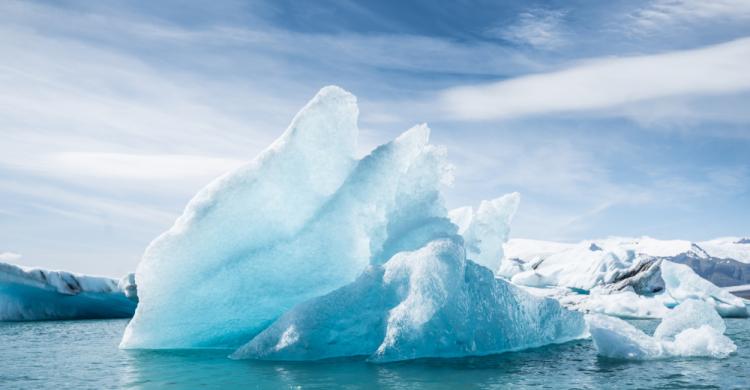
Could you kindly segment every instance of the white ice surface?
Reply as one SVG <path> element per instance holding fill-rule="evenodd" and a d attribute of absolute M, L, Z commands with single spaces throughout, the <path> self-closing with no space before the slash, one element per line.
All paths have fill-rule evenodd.
<path fill-rule="evenodd" d="M 528 269 L 513 275 L 511 279 L 514 283 L 534 287 L 545 287 L 558 286 L 585 290 L 589 290 L 597 286 L 610 283 L 624 271 L 638 265 L 643 258 L 636 257 L 633 252 L 616 248 L 612 250 L 591 250 L 591 245 L 577 244 L 578 245 L 567 247 L 563 251 L 547 254 L 542 257 L 531 257 L 533 261 L 539 262 L 536 269 Z"/>
<path fill-rule="evenodd" d="M 750 238 L 746 237 L 724 237 L 697 243 L 699 246 L 712 256 L 718 258 L 730 258 L 745 263 L 750 263 Z"/>
<path fill-rule="evenodd" d="M 666 289 L 669 295 L 679 303 L 688 299 L 696 299 L 704 301 L 713 306 L 720 315 L 724 317 L 748 317 L 748 311 L 742 299 L 718 287 L 697 275 L 691 268 L 686 265 L 674 263 L 669 261 L 664 261 L 661 266 L 662 279 L 664 280 Z"/>
<path fill-rule="evenodd" d="M 553 253 L 558 253 L 577 246 L 589 247 L 593 243 L 607 251 L 617 248 L 639 254 L 657 257 L 670 257 L 693 251 L 698 256 L 709 256 L 722 259 L 727 258 L 750 264 L 750 238 L 736 237 L 725 237 L 706 241 L 694 242 L 683 240 L 661 240 L 645 236 L 642 237 L 611 237 L 602 239 L 586 240 L 576 243 L 564 243 L 516 238 L 510 240 L 505 246 L 506 256 L 510 258 L 516 257 L 526 261 L 530 261 L 539 256 L 544 257 Z"/>
<path fill-rule="evenodd" d="M 657 328 L 653 336 L 649 336 L 625 321 L 614 317 L 595 314 L 585 316 L 594 344 L 600 355 L 611 358 L 639 360 L 668 358 L 673 357 L 698 357 L 696 356 L 723 358 L 736 351 L 736 345 L 723 334 L 726 328 L 724 323 L 712 306 L 702 301 L 688 300 L 678 306 L 665 317 Z"/>
<path fill-rule="evenodd" d="M 651 297 L 638 295 L 631 291 L 625 291 L 623 292 L 608 294 L 592 294 L 579 302 L 577 308 L 585 312 L 604 314 L 621 318 L 640 319 L 664 318 L 668 314 L 670 310 L 665 303 L 662 296 Z"/>
<path fill-rule="evenodd" d="M 687 299 L 700 299 L 712 305 L 723 317 L 745 317 L 749 314 L 743 301 L 699 276 L 690 267 L 663 260 L 659 266 L 659 275 L 646 282 L 654 293 L 641 296 L 635 295 L 632 288 L 624 286 L 622 291 L 613 291 L 610 286 L 625 276 L 642 271 L 644 266 L 655 260 L 653 256 L 673 256 L 690 251 L 695 256 L 707 258 L 703 250 L 690 242 L 677 240 L 664 241 L 644 237 L 636 239 L 614 238 L 602 240 L 585 241 L 575 244 L 562 244 L 540 241 L 511 239 L 506 245 L 506 260 L 500 274 L 509 278 L 514 283 L 523 286 L 549 290 L 548 296 L 554 296 L 568 306 L 592 313 L 601 313 L 626 318 L 659 318 L 668 313 L 665 309 Z M 655 283 L 664 282 L 663 291 Z M 515 256 L 523 261 L 512 261 Z"/>

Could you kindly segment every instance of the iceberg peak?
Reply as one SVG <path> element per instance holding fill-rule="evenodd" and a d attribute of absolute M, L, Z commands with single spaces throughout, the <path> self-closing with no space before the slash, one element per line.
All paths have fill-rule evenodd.
<path fill-rule="evenodd" d="M 449 214 L 451 219 L 459 228 L 459 233 L 464 237 L 468 258 L 496 272 L 500 270 L 501 262 L 504 256 L 503 245 L 508 239 L 510 231 L 510 224 L 519 206 L 521 197 L 517 191 L 491 200 L 482 200 L 475 212 L 471 205 L 452 210 Z"/>

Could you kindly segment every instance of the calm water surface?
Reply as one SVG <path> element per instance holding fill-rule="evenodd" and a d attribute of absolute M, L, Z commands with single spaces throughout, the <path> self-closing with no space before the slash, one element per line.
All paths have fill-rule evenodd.
<path fill-rule="evenodd" d="M 546 388 L 610 389 L 615 388 L 727 388 L 750 389 L 750 320 L 729 319 L 727 335 L 738 345 L 739 351 L 725 360 L 699 358 L 641 362 L 616 361 L 597 357 L 590 339 L 527 351 L 480 358 L 441 360 L 425 360 L 382 365 L 376 365 L 358 361 L 343 361 L 320 363 L 278 363 L 231 360 L 225 357 L 232 351 L 124 351 L 116 348 L 128 320 L 0 323 L 0 389 L 53 389 L 168 388 L 179 389 L 212 388 L 230 389 L 237 388 L 371 388 L 418 389 L 423 388 L 468 389 L 521 388 L 525 387 Z M 635 325 L 652 332 L 657 321 L 635 321 Z"/>

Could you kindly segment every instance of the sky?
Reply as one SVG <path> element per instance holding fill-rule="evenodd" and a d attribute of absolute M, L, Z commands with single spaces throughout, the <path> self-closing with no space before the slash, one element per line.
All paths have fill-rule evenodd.
<path fill-rule="evenodd" d="M 703 240 L 723 236 L 750 236 L 750 2 L 743 0 L 513 1 L 211 1 L 0 1 L 0 261 L 118 277 L 134 270 L 148 242 L 170 227 L 191 197 L 213 178 L 252 159 L 284 131 L 294 114 L 323 86 L 336 84 L 356 94 L 360 107 L 360 153 L 364 155 L 417 123 L 429 123 L 433 144 L 446 145 L 456 173 L 453 185 L 444 190 L 448 207 L 469 205 L 510 192 L 521 192 L 522 202 L 512 226 L 511 237 L 569 241 L 611 236 L 649 236 L 666 239 Z"/>

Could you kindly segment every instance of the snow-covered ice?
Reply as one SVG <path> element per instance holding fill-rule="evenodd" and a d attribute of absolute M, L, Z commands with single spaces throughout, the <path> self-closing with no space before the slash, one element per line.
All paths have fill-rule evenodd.
<path fill-rule="evenodd" d="M 705 301 L 711 304 L 719 314 L 725 317 L 748 317 L 746 305 L 742 299 L 716 286 L 699 276 L 689 267 L 685 265 L 673 263 L 669 261 L 664 261 L 661 266 L 661 274 L 665 283 L 665 287 L 671 297 L 679 302 L 689 299 L 697 299 Z"/>
<path fill-rule="evenodd" d="M 750 264 L 750 238 L 746 237 L 724 237 L 697 243 L 702 248 L 712 257 L 723 259 L 729 258 L 741 262 Z"/>
<path fill-rule="evenodd" d="M 76 274 L 63 271 L 54 271 L 23 267 L 0 262 L 0 321 L 59 320 L 105 318 L 126 318 L 132 316 L 136 308 L 137 298 L 134 287 L 129 295 L 125 290 L 125 286 L 112 278 Z"/>
<path fill-rule="evenodd" d="M 587 315 L 586 319 L 594 344 L 600 355 L 612 358 L 637 360 L 676 357 L 693 357 L 698 356 L 722 358 L 736 351 L 736 345 L 723 334 L 726 329 L 724 322 L 711 305 L 701 301 L 690 299 L 685 301 L 669 312 L 656 329 L 652 337 L 623 320 L 603 315 Z"/>
<path fill-rule="evenodd" d="M 646 257 L 667 259 L 671 261 L 689 265 L 703 277 L 722 287 L 735 285 L 750 284 L 750 239 L 735 237 L 722 238 L 700 242 L 693 242 L 682 240 L 660 240 L 648 237 L 631 238 L 621 237 L 612 237 L 607 239 L 586 240 L 576 243 L 562 243 L 525 239 L 511 239 L 505 246 L 506 257 L 522 263 L 533 264 L 552 255 L 558 255 L 568 252 L 590 248 L 598 248 L 605 252 L 610 252 L 619 256 L 623 253 L 632 255 L 634 259 Z M 511 278 L 515 273 L 526 271 L 524 267 L 520 267 L 506 277 Z"/>
<path fill-rule="evenodd" d="M 585 241 L 576 244 L 554 243 L 532 240 L 513 239 L 506 246 L 506 255 L 500 274 L 518 285 L 536 289 L 538 294 L 546 291 L 545 295 L 555 297 L 567 306 L 576 308 L 585 312 L 607 314 L 627 318 L 661 318 L 668 312 L 668 308 L 690 298 L 703 300 L 715 307 L 723 317 L 745 317 L 749 314 L 743 301 L 702 278 L 690 267 L 672 262 L 687 258 L 714 261 L 696 244 L 681 240 L 661 241 L 646 237 L 637 239 L 616 238 Z"/>
<path fill-rule="evenodd" d="M 668 306 L 672 304 L 672 301 L 665 302 L 662 296 L 645 296 L 639 295 L 631 291 L 625 291 L 623 292 L 608 294 L 598 294 L 594 293 L 587 296 L 578 295 L 572 296 L 567 296 L 561 299 L 563 303 L 567 300 L 571 301 L 571 305 L 565 305 L 577 308 L 584 312 L 605 314 L 621 318 L 636 319 L 648 319 L 663 318 L 668 315 L 670 310 Z M 579 302 L 573 302 L 575 298 L 579 298 Z"/>
<path fill-rule="evenodd" d="M 350 356 L 367 356 L 369 361 L 384 362 L 429 357 L 450 357 L 489 354 L 567 341 L 581 337 L 586 333 L 582 314 L 564 309 L 555 300 L 535 297 L 500 279 L 495 279 L 489 269 L 466 259 L 462 239 L 457 237 L 438 239 L 413 252 L 401 252 L 382 265 L 373 265 L 353 283 L 326 295 L 301 304 L 288 312 L 263 332 L 232 355 L 236 358 L 250 358 L 274 360 L 310 360 Z"/>

